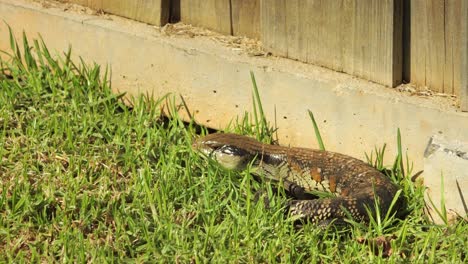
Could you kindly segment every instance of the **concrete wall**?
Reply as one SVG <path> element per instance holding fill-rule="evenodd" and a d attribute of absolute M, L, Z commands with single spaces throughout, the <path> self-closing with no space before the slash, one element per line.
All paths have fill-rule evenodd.
<path fill-rule="evenodd" d="M 44 8 L 38 4 L 22 0 L 0 0 L 0 15 L 14 30 L 17 37 L 24 29 L 31 38 L 40 33 L 51 50 L 64 51 L 72 44 L 74 54 L 103 65 L 108 64 L 112 67 L 112 81 L 114 90 L 127 91 L 132 94 L 147 93 L 159 97 L 169 92 L 183 96 L 198 122 L 216 128 L 222 128 L 238 115 L 251 110 L 251 96 L 252 88 L 249 71 L 255 72 L 267 117 L 273 122 L 275 107 L 280 143 L 284 145 L 317 147 L 313 129 L 307 113 L 308 108 L 313 111 L 322 133 L 327 149 L 344 153 L 363 159 L 365 153 L 388 142 L 387 164 L 391 163 L 396 151 L 396 128 L 401 129 L 405 149 L 418 170 L 423 168 L 424 151 L 431 136 L 435 134 L 443 135 L 446 139 L 468 142 L 468 113 L 457 112 L 450 99 L 438 97 L 418 97 L 347 75 L 291 60 L 273 57 L 253 57 L 238 48 L 234 49 L 210 37 L 194 37 L 163 34 L 154 27 L 112 16 L 112 18 L 67 12 L 60 8 Z M 9 48 L 7 27 L 0 23 L 0 49 L 5 50 Z"/>

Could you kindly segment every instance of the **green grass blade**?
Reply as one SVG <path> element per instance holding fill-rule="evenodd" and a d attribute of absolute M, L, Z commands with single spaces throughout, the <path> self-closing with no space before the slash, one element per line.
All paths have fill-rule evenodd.
<path fill-rule="evenodd" d="M 31 47 L 29 46 L 29 42 L 25 32 L 23 30 L 23 43 L 24 57 L 26 64 L 26 68 L 27 66 L 28 70 L 35 70 L 37 69 L 37 65 L 32 53 L 31 52 Z"/>
<path fill-rule="evenodd" d="M 13 32 L 10 26 L 7 24 L 8 29 L 9 31 L 10 47 L 12 51 L 17 63 L 20 64 L 22 63 L 22 59 L 21 52 L 19 48 L 19 46 L 13 34 Z"/>
<path fill-rule="evenodd" d="M 405 176 L 405 172 L 403 162 L 403 155 L 402 146 L 400 129 L 398 127 L 397 134 L 397 147 L 398 151 L 396 163 L 397 163 L 397 167 L 401 174 L 401 177 L 404 178 Z"/>
<path fill-rule="evenodd" d="M 41 67 L 45 67 L 46 65 L 44 61 L 42 52 L 41 47 L 37 39 L 34 39 L 33 42 L 35 51 L 36 51 L 37 60 L 38 60 Z"/>
<path fill-rule="evenodd" d="M 326 151 L 320 132 L 318 126 L 316 122 L 313 114 L 311 110 L 308 110 L 309 115 L 313 125 L 315 133 L 316 138 L 319 145 L 320 150 Z"/>
<path fill-rule="evenodd" d="M 269 133 L 268 129 L 268 125 L 265 114 L 263 108 L 255 77 L 255 76 L 252 70 L 250 73 L 253 87 L 254 97 L 254 106 L 256 101 L 256 103 L 257 107 L 255 107 L 254 111 L 254 115 L 256 112 L 258 106 L 258 109 L 260 120 L 260 132 L 262 137 L 267 136 Z"/>

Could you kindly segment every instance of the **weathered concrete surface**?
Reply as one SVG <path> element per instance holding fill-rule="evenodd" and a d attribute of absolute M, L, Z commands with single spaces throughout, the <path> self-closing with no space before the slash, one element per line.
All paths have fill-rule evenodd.
<path fill-rule="evenodd" d="M 427 204 L 431 208 L 430 214 L 436 223 L 444 223 L 439 214 L 443 215 L 442 204 L 447 208 L 447 219 L 450 221 L 459 217 L 466 217 L 468 213 L 467 203 L 468 195 L 468 142 L 450 141 L 439 135 L 434 135 L 429 142 L 425 152 L 424 165 L 425 170 L 424 175 L 426 179 L 425 183 L 428 188 L 426 198 Z"/>
<path fill-rule="evenodd" d="M 108 64 L 112 67 L 112 82 L 115 90 L 127 91 L 131 94 L 148 93 L 158 97 L 170 92 L 182 95 L 199 123 L 221 129 L 238 115 L 251 110 L 251 96 L 252 88 L 249 71 L 255 72 L 267 117 L 273 122 L 276 108 L 277 125 L 281 144 L 286 145 L 317 147 L 312 125 L 307 114 L 307 108 L 313 111 L 323 136 L 327 149 L 344 153 L 363 159 L 365 153 L 388 142 L 387 164 L 391 163 L 396 152 L 396 129 L 401 128 L 404 146 L 408 151 L 408 156 L 415 164 L 415 171 L 423 168 L 424 151 L 431 135 L 437 134 L 444 135 L 447 139 L 468 142 L 468 113 L 459 113 L 447 98 L 410 96 L 392 89 L 336 72 L 290 60 L 271 57 L 252 57 L 240 49 L 227 46 L 215 38 L 166 35 L 158 28 L 112 16 L 97 16 L 75 13 L 57 8 L 46 9 L 34 3 L 22 0 L 0 0 L 0 17 L 12 26 L 17 37 L 24 29 L 30 38 L 41 34 L 51 50 L 62 52 L 72 45 L 74 54 L 103 65 Z M 0 49 L 5 50 L 9 48 L 7 27 L 0 22 Z M 425 178 L 426 183 L 433 180 L 439 183 L 439 177 L 432 179 Z M 456 189 L 447 191 L 457 193 Z"/>

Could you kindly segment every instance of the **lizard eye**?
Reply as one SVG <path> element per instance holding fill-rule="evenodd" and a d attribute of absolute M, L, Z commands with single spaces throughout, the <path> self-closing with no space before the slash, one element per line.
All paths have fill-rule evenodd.
<path fill-rule="evenodd" d="M 225 145 L 220 148 L 219 149 L 220 152 L 227 155 L 235 155 L 237 153 L 235 149 L 230 146 L 226 145 Z"/>

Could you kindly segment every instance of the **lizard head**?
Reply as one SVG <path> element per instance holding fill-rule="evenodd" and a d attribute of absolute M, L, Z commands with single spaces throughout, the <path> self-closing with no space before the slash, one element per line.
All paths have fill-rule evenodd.
<path fill-rule="evenodd" d="M 255 142 L 257 144 L 255 140 L 251 138 L 234 134 L 211 134 L 195 141 L 192 146 L 195 149 L 209 157 L 215 159 L 223 168 L 230 169 L 241 170 L 246 169 L 249 163 L 255 158 L 256 154 L 249 146 L 249 143 Z"/>

